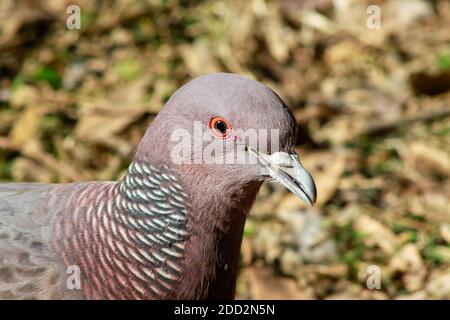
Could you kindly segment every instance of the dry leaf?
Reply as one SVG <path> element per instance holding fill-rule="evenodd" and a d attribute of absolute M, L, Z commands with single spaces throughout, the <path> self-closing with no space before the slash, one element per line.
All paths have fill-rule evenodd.
<path fill-rule="evenodd" d="M 30 105 L 24 112 L 22 112 L 19 118 L 15 123 L 10 133 L 11 142 L 19 146 L 23 146 L 32 140 L 37 138 L 37 135 L 41 118 L 43 114 L 41 109 L 34 107 Z"/>
<path fill-rule="evenodd" d="M 442 223 L 440 227 L 440 234 L 441 238 L 447 242 L 449 245 L 450 243 L 450 224 L 446 223 Z"/>
<path fill-rule="evenodd" d="M 397 246 L 397 240 L 393 232 L 377 220 L 367 215 L 361 214 L 354 222 L 354 228 L 365 235 L 364 240 L 367 246 L 371 247 L 376 246 L 380 247 L 386 254 L 391 255 L 394 251 Z"/>
<path fill-rule="evenodd" d="M 433 271 L 429 278 L 426 288 L 427 293 L 434 299 L 450 299 L 450 269 L 441 271 L 439 270 Z"/>
<path fill-rule="evenodd" d="M 77 136 L 82 139 L 93 142 L 105 142 L 109 143 L 114 136 L 139 118 L 145 111 L 143 100 L 144 93 L 151 79 L 147 76 L 138 79 L 130 83 L 115 91 L 105 98 L 99 101 L 86 101 L 82 106 L 82 110 L 81 117 L 77 124 L 76 131 Z"/>
<path fill-rule="evenodd" d="M 323 151 L 321 152 L 305 153 L 304 157 L 299 151 L 299 155 L 303 165 L 312 175 L 316 184 L 317 192 L 317 198 L 316 205 L 322 205 L 328 202 L 334 195 L 340 182 L 340 179 L 345 167 L 346 159 L 344 153 L 329 151 Z"/>
<path fill-rule="evenodd" d="M 252 267 L 247 270 L 247 275 L 250 287 L 252 299 L 269 300 L 298 299 L 312 299 L 313 297 L 309 294 L 300 290 L 297 285 L 295 280 L 288 278 L 281 278 L 280 276 L 276 276 L 270 268 L 258 267 Z"/>
<path fill-rule="evenodd" d="M 423 263 L 419 250 L 416 245 L 409 243 L 402 248 L 393 256 L 390 263 L 390 267 L 394 270 L 404 273 L 402 277 L 406 288 L 410 291 L 415 291 L 421 289 L 426 275 L 426 270 Z"/>

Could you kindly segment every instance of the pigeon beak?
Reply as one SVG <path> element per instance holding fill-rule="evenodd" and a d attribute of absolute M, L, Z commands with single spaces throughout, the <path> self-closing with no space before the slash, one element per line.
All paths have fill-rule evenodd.
<path fill-rule="evenodd" d="M 249 152 L 255 155 L 260 163 L 268 170 L 268 175 L 274 179 L 274 180 L 283 185 L 309 205 L 313 205 L 316 200 L 316 188 L 315 183 L 311 175 L 303 166 L 300 161 L 299 157 L 296 153 L 276 152 L 271 155 L 265 154 L 253 148 L 248 147 Z"/>

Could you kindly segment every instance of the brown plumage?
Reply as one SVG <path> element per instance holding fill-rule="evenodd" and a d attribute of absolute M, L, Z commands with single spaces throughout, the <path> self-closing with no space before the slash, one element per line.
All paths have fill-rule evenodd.
<path fill-rule="evenodd" d="M 241 241 L 246 217 L 263 181 L 271 178 L 283 184 L 309 204 L 315 201 L 314 183 L 293 152 L 296 131 L 294 118 L 280 98 L 271 90 L 258 82 L 235 75 L 219 73 L 200 77 L 188 83 L 175 93 L 148 129 L 124 178 L 117 182 L 93 182 L 49 185 L 24 183 L 0 184 L 0 298 L 59 299 L 229 299 L 234 297 Z M 246 139 L 245 130 L 277 130 L 277 135 L 257 136 L 256 140 Z M 213 153 L 197 152 L 195 146 L 207 147 L 214 146 Z M 229 154 L 232 160 L 224 164 L 216 159 Z M 218 128 L 210 128 L 212 119 L 220 119 Z M 247 161 L 236 163 L 237 156 L 245 156 Z M 203 134 L 194 134 L 199 127 Z M 180 148 L 186 151 L 180 156 L 179 152 Z"/>

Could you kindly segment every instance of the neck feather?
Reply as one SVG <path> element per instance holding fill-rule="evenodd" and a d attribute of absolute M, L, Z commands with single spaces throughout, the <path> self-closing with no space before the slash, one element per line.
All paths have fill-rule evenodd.
<path fill-rule="evenodd" d="M 238 266 L 240 255 L 240 250 L 246 218 L 262 183 L 257 181 L 244 181 L 241 174 L 226 169 L 228 176 L 224 176 L 226 172 L 214 167 L 200 169 L 193 166 L 181 166 L 179 170 L 181 178 L 188 177 L 194 187 L 190 189 L 189 195 L 191 200 L 188 212 L 188 228 L 190 237 L 186 244 L 186 258 L 185 263 L 187 271 L 183 280 L 188 284 L 180 289 L 189 290 L 183 295 L 193 294 L 196 299 L 230 299 L 234 298 L 236 280 L 238 272 Z M 234 173 L 236 178 L 231 177 Z"/>

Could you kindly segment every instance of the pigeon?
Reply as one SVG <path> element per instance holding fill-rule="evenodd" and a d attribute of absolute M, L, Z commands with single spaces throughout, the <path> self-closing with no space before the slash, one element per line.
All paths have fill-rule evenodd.
<path fill-rule="evenodd" d="M 26 183 L 0 183 L 0 299 L 80 299 L 117 300 L 144 299 L 148 300 L 175 299 L 199 300 L 212 299 L 234 299 L 243 233 L 246 219 L 262 183 L 269 180 L 279 182 L 305 202 L 312 205 L 316 198 L 316 188 L 312 177 L 302 165 L 294 149 L 297 134 L 296 121 L 286 105 L 276 93 L 262 83 L 232 73 L 214 73 L 201 76 L 186 83 L 173 94 L 147 129 L 127 170 L 119 181 L 97 181 L 60 184 Z"/>

